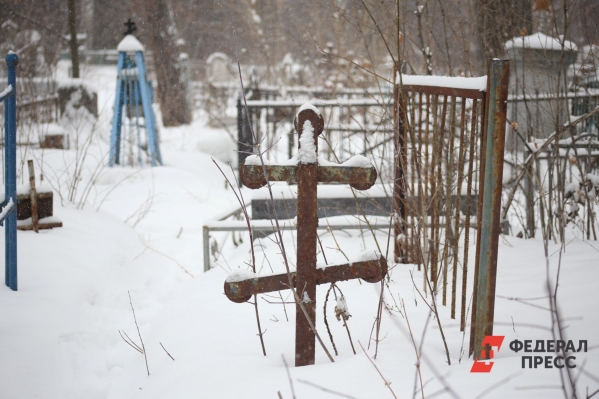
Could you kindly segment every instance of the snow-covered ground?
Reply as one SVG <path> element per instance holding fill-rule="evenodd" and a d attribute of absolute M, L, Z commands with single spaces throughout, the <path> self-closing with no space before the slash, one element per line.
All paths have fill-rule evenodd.
<path fill-rule="evenodd" d="M 390 387 L 398 398 L 422 397 L 414 347 L 419 347 L 421 377 L 425 397 L 551 398 L 563 397 L 559 369 L 521 369 L 522 354 L 509 350 L 511 340 L 552 340 L 546 285 L 548 272 L 553 285 L 561 261 L 557 298 L 566 339 L 588 340 L 588 352 L 574 353 L 576 368 L 571 370 L 581 398 L 599 389 L 599 293 L 597 287 L 599 243 L 585 240 L 574 230 L 568 230 L 568 244 L 561 256 L 559 244 L 549 243 L 549 270 L 546 263 L 542 241 L 505 237 L 500 240 L 494 334 L 506 336 L 490 373 L 470 374 L 472 361 L 466 354 L 469 335 L 459 332 L 459 322 L 450 318 L 449 306 L 439 306 L 440 319 L 452 363 L 448 366 L 438 324 L 421 295 L 423 276 L 415 265 L 398 265 L 392 268 L 386 296 L 375 368 L 369 359 L 376 353 L 372 333 L 381 286 L 356 280 L 340 283 L 352 316 L 348 323 L 356 352 L 354 356 L 345 328 L 335 319 L 332 292 L 326 312 L 338 353 L 333 364 L 317 345 L 316 365 L 294 369 L 295 305 L 282 306 L 280 297 L 260 296 L 259 309 L 267 356 L 262 356 L 253 306 L 231 302 L 224 296 L 223 285 L 228 273 L 240 267 L 246 270 L 250 245 L 247 238 L 236 247 L 229 242 L 211 271 L 203 273 L 202 224 L 215 215 L 237 207 L 236 198 L 211 158 L 228 172 L 227 162 L 235 156 L 233 143 L 224 131 L 204 127 L 201 117 L 190 126 L 161 130 L 163 167 L 141 169 L 132 167 L 105 168 L 115 76 L 113 67 L 87 69 L 84 78 L 98 87 L 101 115 L 95 128 L 69 129 L 83 142 L 92 135 L 77 189 L 70 178 L 82 162 L 83 150 L 19 150 L 21 159 L 34 157 L 37 169 L 55 189 L 54 214 L 63 220 L 64 227 L 50 231 L 18 232 L 19 270 L 19 292 L 0 286 L 0 398 L 277 398 L 330 398 L 334 397 L 393 398 Z M 387 232 L 340 231 L 320 234 L 328 263 L 350 259 L 366 249 L 387 252 Z M 256 240 L 257 264 L 263 273 L 284 271 L 279 246 L 267 237 Z M 317 289 L 317 328 L 329 350 L 333 351 L 324 323 L 322 308 L 328 286 Z M 130 304 L 131 297 L 147 356 L 149 377 L 144 357 L 123 341 L 119 329 L 141 346 Z M 294 254 L 295 233 L 284 232 L 285 248 Z M 282 293 L 284 299 L 290 300 L 288 291 Z M 380 374 L 390 383 L 388 388 Z"/>

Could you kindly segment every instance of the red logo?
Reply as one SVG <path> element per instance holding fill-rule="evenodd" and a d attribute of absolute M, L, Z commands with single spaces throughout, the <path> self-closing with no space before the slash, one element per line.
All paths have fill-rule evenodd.
<path fill-rule="evenodd" d="M 488 360 L 494 358 L 494 351 L 492 350 L 486 351 L 487 345 L 490 347 L 497 347 L 498 352 L 504 340 L 505 336 L 485 336 L 482 342 L 483 351 L 488 354 Z M 494 362 L 479 361 L 475 357 L 474 362 L 470 372 L 475 372 L 486 373 L 490 372 L 493 366 Z"/>

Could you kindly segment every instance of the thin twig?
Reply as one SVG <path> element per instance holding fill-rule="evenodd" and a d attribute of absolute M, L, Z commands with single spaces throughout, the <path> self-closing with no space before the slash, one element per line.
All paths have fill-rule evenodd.
<path fill-rule="evenodd" d="M 141 343 L 142 353 L 144 355 L 147 372 L 148 376 L 150 376 L 147 355 L 143 341 L 138 324 L 136 318 L 134 307 L 133 308 L 130 292 L 128 291 L 129 298 L 132 311 L 135 323 Z"/>
<path fill-rule="evenodd" d="M 418 350 L 409 321 L 407 314 L 407 310 L 406 310 L 404 302 L 402 298 L 401 302 L 408 327 L 409 332 L 414 348 L 417 361 L 415 365 L 417 369 L 418 374 L 422 399 L 424 399 L 424 391 L 421 370 L 421 365 L 420 356 Z M 416 392 L 414 392 L 415 397 Z"/>
<path fill-rule="evenodd" d="M 159 343 L 168 356 L 174 361 L 175 360 L 171 354 L 167 351 L 161 342 L 159 342 Z"/>
<path fill-rule="evenodd" d="M 397 399 L 397 397 L 392 389 L 390 385 L 391 383 L 387 381 L 378 368 L 371 358 L 368 355 L 362 345 L 360 341 L 358 341 L 358 342 L 364 353 L 367 357 L 370 362 L 375 368 L 378 373 L 384 381 L 385 385 L 390 391 L 395 399 Z"/>
<path fill-rule="evenodd" d="M 293 384 L 290 373 L 289 368 L 286 361 L 284 356 L 282 354 L 282 359 L 285 366 L 288 378 L 289 381 L 292 394 L 292 398 L 294 399 L 296 398 Z"/>
<path fill-rule="evenodd" d="M 144 354 L 143 353 L 142 350 L 132 341 L 127 340 L 123 335 L 121 332 L 121 330 L 118 330 L 119 334 L 124 341 L 134 349 L 140 353 Z"/>

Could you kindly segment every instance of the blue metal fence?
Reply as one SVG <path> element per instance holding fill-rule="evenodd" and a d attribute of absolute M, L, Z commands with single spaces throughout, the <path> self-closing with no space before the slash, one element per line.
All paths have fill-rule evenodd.
<path fill-rule="evenodd" d="M 17 127 L 16 112 L 16 67 L 18 64 L 18 56 L 10 50 L 5 59 L 8 69 L 8 86 L 0 95 L 0 102 L 4 101 L 5 111 L 5 136 L 4 140 L 5 152 L 5 194 L 0 213 L 0 224 L 5 223 L 5 284 L 15 292 L 17 289 L 17 218 L 16 161 L 16 131 Z"/>

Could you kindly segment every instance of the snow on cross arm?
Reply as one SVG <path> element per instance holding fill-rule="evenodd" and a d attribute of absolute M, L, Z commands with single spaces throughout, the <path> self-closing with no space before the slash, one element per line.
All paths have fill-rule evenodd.
<path fill-rule="evenodd" d="M 238 282 L 246 280 L 249 280 L 257 277 L 257 275 L 249 270 L 238 269 L 230 273 L 226 279 L 226 282 Z"/>

